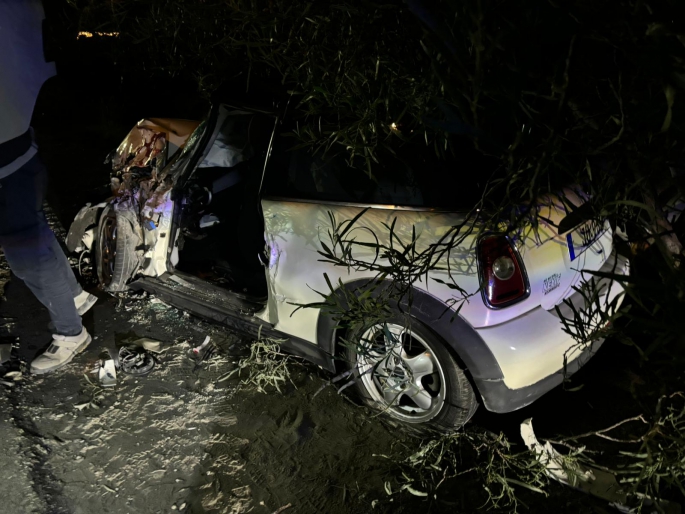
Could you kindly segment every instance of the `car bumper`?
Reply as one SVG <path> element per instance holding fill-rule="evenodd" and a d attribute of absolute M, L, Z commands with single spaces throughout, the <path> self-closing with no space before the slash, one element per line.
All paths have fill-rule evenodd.
<path fill-rule="evenodd" d="M 548 311 L 540 307 L 508 322 L 492 327 L 475 330 L 493 353 L 502 371 L 502 378 L 491 380 L 475 378 L 476 385 L 486 408 L 490 411 L 501 413 L 509 412 L 525 407 L 547 392 L 563 382 L 564 378 L 570 376 L 587 363 L 603 343 L 601 339 L 582 345 L 565 330 L 556 308 Z M 617 309 L 623 300 L 623 288 L 618 281 L 607 278 L 595 278 L 595 282 L 601 294 L 600 311 L 607 312 L 610 308 Z M 624 276 L 629 273 L 628 260 L 613 252 L 599 271 Z M 580 292 L 576 292 L 567 299 L 579 310 L 585 309 L 585 300 Z M 558 306 L 562 317 L 573 320 L 573 310 L 565 303 Z M 599 313 L 595 310 L 594 321 L 599 323 Z"/>

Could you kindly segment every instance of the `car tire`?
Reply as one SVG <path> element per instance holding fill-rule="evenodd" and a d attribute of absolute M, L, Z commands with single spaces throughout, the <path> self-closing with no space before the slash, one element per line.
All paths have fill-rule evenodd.
<path fill-rule="evenodd" d="M 138 268 L 140 260 L 136 249 L 139 245 L 141 239 L 136 233 L 131 221 L 117 211 L 109 204 L 102 212 L 98 226 L 96 246 L 96 264 L 98 280 L 105 291 L 114 292 L 124 291 L 128 288 L 127 284 Z"/>
<path fill-rule="evenodd" d="M 383 413 L 386 421 L 395 426 L 401 426 L 409 432 L 421 436 L 437 432 L 444 433 L 453 432 L 465 425 L 475 412 L 478 406 L 476 394 L 466 374 L 443 340 L 417 319 L 397 312 L 384 324 L 367 324 L 348 330 L 342 340 L 344 360 L 348 369 L 354 370 L 355 382 L 350 389 L 367 405 Z M 392 341 L 388 352 L 388 335 Z M 381 357 L 383 350 L 384 346 L 387 357 Z"/>

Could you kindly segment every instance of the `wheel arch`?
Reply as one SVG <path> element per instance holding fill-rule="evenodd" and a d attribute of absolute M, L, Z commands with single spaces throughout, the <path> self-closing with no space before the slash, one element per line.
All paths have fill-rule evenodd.
<path fill-rule="evenodd" d="M 95 205 L 87 204 L 79 210 L 70 227 L 65 242 L 67 249 L 71 252 L 77 251 L 81 247 L 83 238 L 85 234 L 89 229 L 97 227 L 102 213 L 108 204 L 108 202 L 103 202 Z"/>
<path fill-rule="evenodd" d="M 417 288 L 412 288 L 412 296 L 411 315 L 424 324 L 441 338 L 454 353 L 465 367 L 465 371 L 472 380 L 479 393 L 483 382 L 499 382 L 503 380 L 502 371 L 494 356 L 484 341 L 468 322 L 458 315 L 442 301 L 429 293 Z M 318 315 L 316 332 L 318 345 L 331 356 L 336 356 L 337 334 L 336 322 L 328 312 L 321 310 Z M 347 292 L 358 293 L 377 283 L 372 279 L 357 279 L 342 285 Z M 410 308 L 406 299 L 391 307 L 406 311 Z M 381 288 L 391 286 L 390 280 L 386 280 L 373 292 L 374 296 L 380 293 Z M 337 294 L 339 299 L 344 304 L 344 295 L 340 288 L 331 294 Z"/>

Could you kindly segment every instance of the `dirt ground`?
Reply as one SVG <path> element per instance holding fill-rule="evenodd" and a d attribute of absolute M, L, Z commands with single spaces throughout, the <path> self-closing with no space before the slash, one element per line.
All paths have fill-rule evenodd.
<path fill-rule="evenodd" d="M 313 368 L 296 365 L 293 369 L 293 382 L 282 393 L 264 394 L 240 385 L 237 379 L 219 381 L 245 353 L 244 342 L 238 337 L 147 298 L 121 300 L 104 297 L 83 320 L 95 339 L 89 348 L 62 371 L 41 378 L 28 377 L 0 393 L 0 442 L 3 454 L 0 476 L 0 491 L 9 512 L 63 513 L 122 512 L 140 513 L 181 512 L 271 513 L 290 503 L 293 512 L 367 512 L 371 501 L 383 495 L 383 477 L 390 472 L 386 463 L 370 454 L 387 452 L 399 438 L 328 388 L 312 399 L 324 381 Z M 144 378 L 120 374 L 115 389 L 100 389 L 93 371 L 104 348 L 128 338 L 145 336 L 166 342 L 157 368 Z M 20 354 L 27 360 L 49 341 L 46 315 L 23 285 L 16 280 L 9 283 L 1 312 L 3 317 L 18 319 L 11 332 L 21 340 Z M 191 348 L 199 344 L 209 334 L 219 350 L 215 356 L 199 364 L 191 355 Z"/>

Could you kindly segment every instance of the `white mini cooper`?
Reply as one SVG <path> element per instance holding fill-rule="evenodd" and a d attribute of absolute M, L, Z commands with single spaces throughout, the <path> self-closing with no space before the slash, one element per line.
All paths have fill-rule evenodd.
<path fill-rule="evenodd" d="M 327 310 L 297 307 L 322 301 L 319 291 L 327 294 L 362 293 L 377 274 L 368 268 L 336 266 L 322 258 L 332 222 L 350 220 L 363 213 L 354 223 L 356 243 L 390 244 L 389 226 L 397 238 L 409 241 L 415 235 L 418 247 L 427 248 L 465 220 L 464 212 L 473 210 L 477 171 L 428 162 L 421 152 L 408 152 L 401 161 L 385 163 L 371 178 L 363 171 L 349 167 L 342 156 L 324 160 L 304 150 L 291 150 L 294 143 L 281 135 L 284 130 L 277 114 L 217 103 L 203 122 L 149 118 L 138 123 L 112 156 L 112 197 L 104 203 L 82 208 L 71 227 L 66 244 L 71 251 L 94 251 L 99 283 L 105 290 L 143 289 L 180 308 L 246 333 L 284 338 L 283 348 L 333 373 L 346 369 L 362 399 L 395 419 L 419 429 L 453 430 L 465 424 L 480 403 L 489 411 L 506 413 L 530 404 L 584 364 L 603 341 L 575 333 L 573 312 L 585 312 L 588 324 L 600 329 L 623 298 L 620 283 L 594 274 L 592 294 L 580 292 L 594 272 L 628 274 L 628 261 L 615 253 L 609 223 L 573 222 L 565 206 L 583 201 L 568 190 L 563 201 L 553 195 L 539 200 L 537 229 L 513 234 L 491 234 L 478 229 L 478 220 L 427 279 L 413 283 L 409 313 L 399 305 L 387 321 L 342 330 Z M 467 300 L 455 303 L 454 282 L 466 292 Z M 371 251 L 355 258 L 373 260 Z M 370 351 L 358 351 L 369 343 Z"/>

